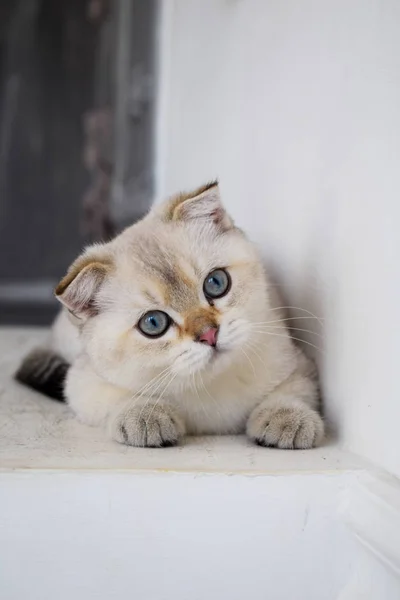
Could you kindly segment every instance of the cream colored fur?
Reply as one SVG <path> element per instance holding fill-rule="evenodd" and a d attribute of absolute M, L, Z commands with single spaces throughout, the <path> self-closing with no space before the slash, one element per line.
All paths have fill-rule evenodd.
<path fill-rule="evenodd" d="M 114 440 L 136 446 L 161 446 L 177 443 L 186 434 L 219 434 L 244 432 L 257 443 L 285 448 L 309 448 L 322 441 L 324 426 L 318 411 L 318 394 L 313 365 L 293 342 L 286 328 L 282 311 L 273 304 L 269 283 L 256 249 L 234 225 L 222 206 L 217 185 L 212 185 L 190 195 L 181 195 L 152 210 L 145 219 L 129 228 L 110 243 L 92 247 L 75 263 L 57 290 L 59 298 L 74 315 L 63 311 L 54 326 L 53 347 L 72 363 L 67 379 L 66 393 L 69 404 L 79 419 L 90 425 L 104 427 Z M 218 351 L 193 339 L 191 332 L 195 311 L 218 313 Z M 141 334 L 136 325 L 141 316 L 150 309 L 159 309 L 168 313 L 175 324 L 160 339 L 148 339 Z M 228 269 L 232 280 L 232 289 L 211 308 L 203 294 L 203 281 L 210 271 L 219 267 Z"/>

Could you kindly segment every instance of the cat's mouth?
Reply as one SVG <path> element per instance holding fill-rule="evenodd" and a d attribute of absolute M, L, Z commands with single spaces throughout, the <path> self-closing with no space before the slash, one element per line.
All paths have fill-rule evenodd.
<path fill-rule="evenodd" d="M 206 369 L 218 363 L 220 358 L 227 353 L 227 349 L 223 349 L 218 345 L 208 347 L 206 352 L 203 354 L 202 361 L 202 367 L 199 363 L 197 367 L 201 370 Z"/>
<path fill-rule="evenodd" d="M 208 364 L 215 364 L 219 362 L 219 360 L 226 356 L 229 352 L 229 348 L 222 346 L 218 344 L 214 347 L 210 348 L 211 351 L 210 351 L 209 355 Z"/>

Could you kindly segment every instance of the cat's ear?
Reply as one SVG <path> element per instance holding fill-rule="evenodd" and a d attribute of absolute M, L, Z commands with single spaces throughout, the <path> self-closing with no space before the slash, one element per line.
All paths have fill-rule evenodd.
<path fill-rule="evenodd" d="M 220 193 L 218 182 L 214 181 L 203 186 L 189 193 L 181 193 L 169 200 L 159 208 L 161 208 L 160 214 L 163 220 L 172 221 L 198 221 L 214 223 L 222 230 L 226 230 L 233 227 L 233 222 L 227 213 L 222 203 Z"/>
<path fill-rule="evenodd" d="M 112 260 L 107 254 L 91 249 L 86 252 L 73 263 L 65 276 L 60 282 L 55 290 L 55 294 L 58 300 L 75 316 L 79 319 L 85 319 L 98 313 L 98 306 L 96 302 L 97 293 L 112 269 Z"/>

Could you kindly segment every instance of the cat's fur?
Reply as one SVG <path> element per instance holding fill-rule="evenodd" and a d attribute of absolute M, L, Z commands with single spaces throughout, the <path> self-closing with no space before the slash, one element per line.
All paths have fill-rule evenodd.
<path fill-rule="evenodd" d="M 257 250 L 234 224 L 221 203 L 218 184 L 213 183 L 188 194 L 181 194 L 154 208 L 143 220 L 127 229 L 111 242 L 90 247 L 75 262 L 57 288 L 56 295 L 66 308 L 53 328 L 53 351 L 71 365 L 65 381 L 65 397 L 79 419 L 91 425 L 105 427 L 114 440 L 135 446 L 164 446 L 178 443 L 185 434 L 221 434 L 246 432 L 251 439 L 262 445 L 283 448 L 309 448 L 322 441 L 324 426 L 318 411 L 318 395 L 314 366 L 294 344 L 286 328 L 282 313 L 273 303 L 272 292 Z M 136 326 L 141 316 L 150 309 L 160 309 L 169 314 L 174 323 L 164 336 L 154 340 L 144 337 Z M 233 284 L 228 294 L 210 305 L 203 293 L 203 280 L 215 268 L 227 268 Z M 217 349 L 198 342 L 199 334 L 210 325 L 219 325 Z M 43 381 L 52 374 L 50 356 L 45 354 L 46 364 L 39 369 Z M 28 358 L 21 369 L 27 373 L 32 359 Z"/>

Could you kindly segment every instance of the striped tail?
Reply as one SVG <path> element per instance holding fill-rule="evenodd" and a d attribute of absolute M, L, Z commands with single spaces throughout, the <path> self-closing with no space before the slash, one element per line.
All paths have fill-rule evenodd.
<path fill-rule="evenodd" d="M 60 356 L 49 349 L 35 349 L 25 358 L 15 375 L 15 379 L 21 383 L 56 400 L 65 401 L 64 390 L 65 378 L 70 365 Z"/>

